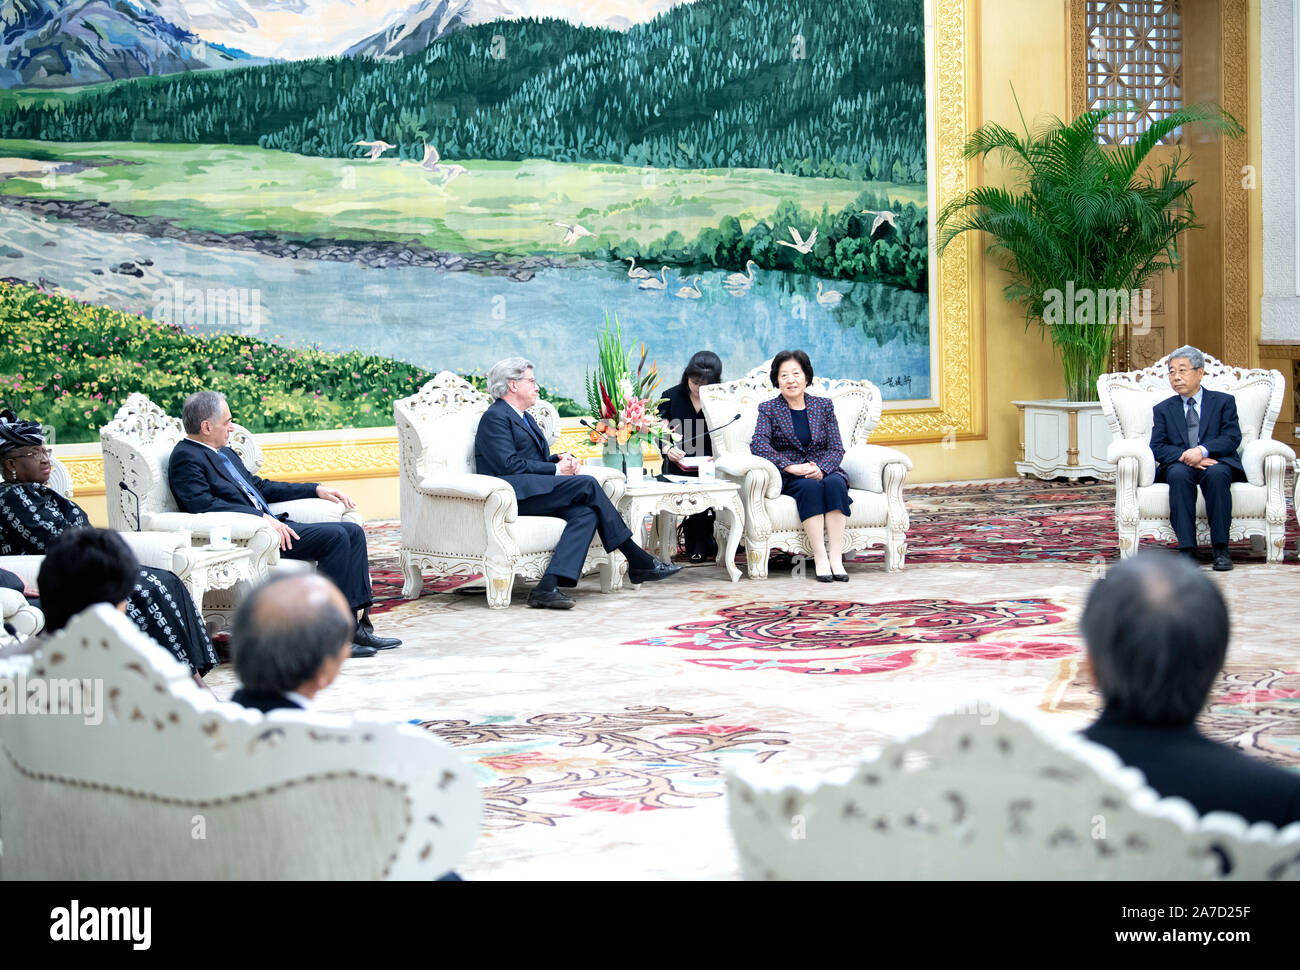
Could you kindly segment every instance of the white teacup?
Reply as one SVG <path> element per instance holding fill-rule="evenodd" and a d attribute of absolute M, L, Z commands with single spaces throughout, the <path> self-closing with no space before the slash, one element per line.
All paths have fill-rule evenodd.
<path fill-rule="evenodd" d="M 227 549 L 232 547 L 231 531 L 229 525 L 212 526 L 209 535 L 209 544 L 214 548 L 223 549 Z"/>
<path fill-rule="evenodd" d="M 700 459 L 698 467 L 698 478 L 713 480 L 716 478 L 715 469 L 715 463 L 713 457 L 704 457 Z"/>
<path fill-rule="evenodd" d="M 644 466 L 629 466 L 626 470 L 626 479 L 629 487 L 635 487 L 640 486 L 644 483 L 645 471 Z"/>

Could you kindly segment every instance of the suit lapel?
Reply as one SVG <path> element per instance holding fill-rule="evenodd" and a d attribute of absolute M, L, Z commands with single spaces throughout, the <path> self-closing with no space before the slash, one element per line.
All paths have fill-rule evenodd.
<path fill-rule="evenodd" d="M 246 498 L 243 488 L 237 480 L 227 471 L 225 462 L 220 461 L 221 453 L 195 441 L 195 446 L 200 448 L 205 453 L 205 457 L 221 477 L 235 487 L 240 496 Z M 233 461 L 230 466 L 233 467 Z"/>
<path fill-rule="evenodd" d="M 548 449 L 539 428 L 534 431 L 535 425 L 530 419 L 525 411 L 523 416 L 515 415 L 516 419 L 522 424 L 544 455 L 547 453 Z"/>

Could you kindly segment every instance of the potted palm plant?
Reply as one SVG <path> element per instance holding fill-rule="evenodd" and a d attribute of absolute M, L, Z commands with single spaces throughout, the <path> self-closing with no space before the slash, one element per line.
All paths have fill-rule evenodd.
<path fill-rule="evenodd" d="M 1196 181 L 1183 176 L 1187 157 L 1177 150 L 1166 164 L 1147 166 L 1149 153 L 1176 129 L 1201 125 L 1235 137 L 1244 133 L 1240 124 L 1217 105 L 1186 106 L 1153 123 L 1131 143 L 1104 149 L 1098 141 L 1098 127 L 1120 108 L 1089 111 L 1068 123 L 1052 116 L 1039 121 L 1032 132 L 1021 117 L 1023 136 L 995 123 L 984 124 L 967 138 L 962 155 L 969 160 L 997 152 L 1019 177 L 1013 187 L 978 186 L 947 203 L 937 218 L 939 254 L 961 233 L 980 231 L 991 240 L 988 249 L 1010 276 L 1003 295 L 1025 309 L 1027 330 L 1036 322 L 1051 341 L 1063 368 L 1067 400 L 1050 402 L 1013 402 L 1022 409 L 1025 451 L 1017 471 L 1042 477 L 1110 477 L 1105 455 L 1110 436 L 1097 403 L 1097 378 L 1104 372 L 1117 332 L 1125 325 L 1150 319 L 1148 281 L 1156 274 L 1179 265 L 1178 239 L 1185 230 L 1197 228 L 1190 193 Z"/>

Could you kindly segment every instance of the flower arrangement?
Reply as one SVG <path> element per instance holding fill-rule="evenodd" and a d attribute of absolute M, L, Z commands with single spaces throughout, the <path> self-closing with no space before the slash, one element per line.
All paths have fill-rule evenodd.
<path fill-rule="evenodd" d="M 654 395 L 660 381 L 654 361 L 646 371 L 647 348 L 641 343 L 639 363 L 633 374 L 629 352 L 625 349 L 620 323 L 615 315 L 612 328 L 607 314 L 604 331 L 598 335 L 598 358 L 596 372 L 587 374 L 588 405 L 597 422 L 588 435 L 590 443 L 603 445 L 606 451 L 618 451 L 639 457 L 643 443 L 670 443 L 678 436 L 656 412 L 661 399 Z"/>

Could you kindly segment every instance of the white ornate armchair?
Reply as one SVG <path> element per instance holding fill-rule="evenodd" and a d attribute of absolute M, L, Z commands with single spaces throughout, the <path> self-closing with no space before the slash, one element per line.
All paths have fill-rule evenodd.
<path fill-rule="evenodd" d="M 444 742 L 409 724 L 300 711 L 261 713 L 218 700 L 194 684 L 188 671 L 108 605 L 97 605 L 74 618 L 65 629 L 41 641 L 35 654 L 0 660 L 0 677 L 19 687 L 16 704 L 0 709 L 0 879 L 79 880 L 434 879 L 451 869 L 477 839 L 481 808 L 473 771 Z"/>
<path fill-rule="evenodd" d="M 1283 401 L 1284 377 L 1276 370 L 1232 368 L 1207 355 L 1203 387 L 1234 395 L 1242 438 L 1238 453 L 1248 480 L 1231 484 L 1232 513 L 1230 539 L 1263 536 L 1268 562 L 1280 562 L 1284 554 L 1286 505 L 1284 489 L 1286 468 L 1296 457 L 1291 447 L 1270 438 Z M 1106 457 L 1116 465 L 1115 515 L 1121 558 L 1134 556 L 1144 535 L 1171 541 L 1177 538 L 1171 526 L 1167 483 L 1155 483 L 1156 460 L 1149 446 L 1154 406 L 1174 393 L 1168 382 L 1168 357 L 1143 370 L 1103 375 L 1098 379 L 1099 398 L 1113 436 Z M 1197 542 L 1209 543 L 1209 527 L 1202 496 L 1197 492 Z"/>
<path fill-rule="evenodd" d="M 260 580 L 279 570 L 289 571 L 310 568 L 309 562 L 281 559 L 277 534 L 259 517 L 234 512 L 182 513 L 169 488 L 167 471 L 172 449 L 185 435 L 180 419 L 168 415 L 141 393 L 131 394 L 111 422 L 100 431 L 110 527 L 125 534 L 135 528 L 190 533 L 196 545 L 208 543 L 210 530 L 217 525 L 229 525 L 233 543 L 250 548 L 252 574 Z M 345 510 L 340 504 L 317 498 L 270 504 L 275 513 L 288 512 L 295 522 L 350 521 L 360 525 L 365 521 L 357 510 Z M 258 473 L 263 461 L 260 447 L 244 427 L 234 424 L 229 444 L 252 474 Z M 201 607 L 205 615 L 227 622 L 237 594 L 235 589 L 209 590 Z"/>
<path fill-rule="evenodd" d="M 811 556 L 793 497 L 781 495 L 781 473 L 769 460 L 751 454 L 749 446 L 756 425 L 758 404 L 780 393 L 769 382 L 770 360 L 740 379 L 701 387 L 701 405 L 711 432 L 717 477 L 739 483 L 745 514 L 745 543 L 750 577 L 767 576 L 769 551 L 776 548 Z M 808 393 L 832 399 L 846 453 L 842 465 L 849 481 L 852 506 L 845 533 L 845 551 L 884 545 L 887 571 L 903 569 L 909 518 L 901 491 L 912 460 L 895 449 L 866 443 L 880 418 L 883 403 L 879 389 L 868 380 L 836 380 L 817 377 L 808 387 Z M 740 419 L 723 428 L 739 413 Z"/>
<path fill-rule="evenodd" d="M 422 569 L 441 575 L 484 575 L 489 608 L 509 606 L 514 578 L 540 579 L 567 523 L 558 517 L 518 515 L 515 491 L 502 479 L 475 473 L 474 444 L 478 423 L 491 400 L 456 374 L 440 372 L 413 395 L 395 402 L 394 409 L 399 438 L 401 538 L 399 554 L 405 579 L 403 594 L 408 600 L 419 596 L 423 587 Z M 625 563 L 621 554 L 606 554 L 597 537 L 593 538 L 582 572 L 599 571 L 602 592 L 617 590 Z M 617 470 L 586 466 L 582 472 L 596 477 L 615 506 L 627 485 Z M 541 400 L 529 410 L 550 442 L 559 437 L 559 416 L 553 406 Z"/>
<path fill-rule="evenodd" d="M 1078 735 L 1049 736 L 1029 723 L 986 704 L 971 704 L 968 713 L 946 714 L 917 736 L 888 746 L 876 757 L 834 778 L 793 783 L 757 766 L 729 771 L 727 786 L 729 816 L 745 879 L 794 880 L 938 879 L 1059 880 L 1300 880 L 1300 822 L 1279 830 L 1267 823 L 1249 824 L 1237 815 L 1219 811 L 1202 816 L 1183 798 L 1160 798 L 1137 769 L 1126 767 L 1113 752 Z"/>
<path fill-rule="evenodd" d="M 141 565 L 175 572 L 184 582 L 188 577 L 192 566 L 191 553 L 191 537 L 187 532 L 146 531 L 142 532 L 120 532 Z M 44 559 L 44 555 L 23 555 L 19 556 L 0 556 L 0 567 L 21 577 L 30 588 L 36 589 L 38 574 Z M 15 627 L 23 636 L 38 633 L 44 621 L 40 611 L 28 607 L 28 614 L 16 609 L 18 616 L 17 622 L 11 620 L 8 608 L 5 609 L 5 622 L 14 622 Z M 66 467 L 55 457 L 51 462 L 52 470 L 48 485 L 68 499 L 73 498 L 72 479 Z M 28 629 L 38 617 L 40 621 L 35 629 Z"/>

